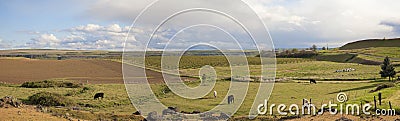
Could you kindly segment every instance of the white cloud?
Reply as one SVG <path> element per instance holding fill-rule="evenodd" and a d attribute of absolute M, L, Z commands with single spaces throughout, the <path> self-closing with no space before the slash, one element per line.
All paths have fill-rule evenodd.
<path fill-rule="evenodd" d="M 5 48 L 5 42 L 4 44 L 2 38 L 0 38 L 0 50 Z"/>
<path fill-rule="evenodd" d="M 384 0 L 380 1 L 370 0 L 359 1 L 337 0 L 326 0 L 322 1 L 318 0 L 308 0 L 290 1 L 286 0 L 261 2 L 261 0 L 251 2 L 251 6 L 253 6 L 258 14 L 261 15 L 267 25 L 268 25 L 274 39 L 275 43 L 281 46 L 291 47 L 308 46 L 312 44 L 326 45 L 327 44 L 338 46 L 340 46 L 348 42 L 361 39 L 372 38 L 393 37 L 400 36 L 399 27 L 391 21 L 384 21 L 399 15 L 396 11 L 400 10 L 396 5 L 400 4 L 400 1 L 392 0 Z"/>
<path fill-rule="evenodd" d="M 397 33 L 395 34 L 400 34 L 400 19 L 397 19 L 393 18 L 391 19 L 381 21 L 381 23 L 379 24 L 384 25 L 390 27 L 392 32 Z"/>
<path fill-rule="evenodd" d="M 61 40 L 58 39 L 55 35 L 51 34 L 41 34 L 43 35 L 39 35 L 38 37 L 30 39 L 32 40 L 31 42 L 27 44 L 27 46 L 40 47 L 58 47 L 61 41 Z"/>
<path fill-rule="evenodd" d="M 122 27 L 117 24 L 112 24 L 107 26 L 103 26 L 95 24 L 86 24 L 88 25 L 83 25 L 66 29 L 58 33 L 59 37 L 53 34 L 42 34 L 36 37 L 31 39 L 31 41 L 26 44 L 26 47 L 33 48 L 46 48 L 69 49 L 88 49 L 111 50 L 122 50 L 129 27 L 128 26 Z M 131 49 L 137 49 L 136 46 L 131 46 L 138 43 L 135 43 L 135 37 L 129 37 L 128 39 L 130 43 L 126 45 L 129 47 L 136 47 Z M 140 32 L 139 30 L 131 29 L 136 32 Z"/>
<path fill-rule="evenodd" d="M 383 0 L 379 1 L 371 0 L 357 1 L 337 0 L 253 0 L 245 0 L 254 10 L 267 25 L 277 47 L 307 47 L 313 44 L 322 45 L 340 46 L 350 41 L 369 38 L 374 38 L 393 37 L 400 36 L 400 19 L 393 19 L 399 17 L 398 14 L 400 1 L 394 0 Z M 89 24 L 71 28 L 67 30 L 67 36 L 63 37 L 58 37 L 60 45 L 70 48 L 95 49 L 120 49 L 125 38 L 126 34 L 130 27 L 117 24 L 112 24 L 104 26 L 95 24 Z M 92 5 L 88 7 L 84 14 L 87 18 L 91 18 L 102 21 L 119 22 L 129 25 L 139 13 L 141 11 L 154 0 L 98 0 Z M 210 4 L 206 1 L 194 1 L 181 3 L 161 1 L 166 3 L 161 6 L 155 6 L 154 10 L 166 10 L 164 11 L 155 13 L 145 19 L 147 23 L 159 25 L 159 20 L 169 16 L 165 14 L 179 8 L 173 6 L 185 6 L 208 5 L 212 8 L 219 8 L 223 7 L 229 9 L 231 13 L 237 13 L 241 20 L 246 21 L 249 27 L 263 29 L 259 26 L 251 26 L 257 18 L 250 18 L 248 14 L 237 5 L 238 2 L 230 2 L 222 1 L 221 3 L 212 1 L 217 4 Z M 176 18 L 174 22 L 182 26 L 190 25 L 197 22 L 207 21 L 218 25 L 225 26 L 231 25 L 227 19 L 220 18 L 218 15 L 205 18 L 194 14 Z M 180 36 L 182 41 L 188 42 L 199 41 L 199 38 L 215 38 L 212 43 L 227 45 L 232 43 L 223 43 L 225 36 L 219 36 L 220 32 L 213 32 L 201 31 L 194 32 L 186 31 L 187 36 Z M 139 35 L 142 34 L 148 34 L 153 32 L 145 26 L 142 28 L 132 28 L 131 32 L 134 33 L 129 39 L 131 43 L 126 44 L 129 48 L 142 49 L 146 46 L 147 38 Z M 165 27 L 158 36 L 158 40 L 150 44 L 157 48 L 161 48 L 175 32 L 179 31 L 172 28 Z M 39 44 L 46 45 L 52 43 L 57 43 L 57 41 L 51 41 L 48 43 L 39 41 L 44 39 L 41 37 L 33 39 Z M 172 10 L 164 9 L 169 8 Z"/>
<path fill-rule="evenodd" d="M 98 31 L 104 27 L 101 27 L 101 26 L 94 24 L 88 24 L 85 26 L 79 26 L 72 29 L 72 31 L 77 31 L 90 32 L 94 32 Z"/>

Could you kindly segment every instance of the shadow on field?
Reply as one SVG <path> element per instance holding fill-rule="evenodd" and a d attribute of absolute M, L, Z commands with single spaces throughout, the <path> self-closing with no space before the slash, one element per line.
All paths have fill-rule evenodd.
<path fill-rule="evenodd" d="M 209 106 L 216 106 L 225 105 L 229 105 L 224 103 L 223 103 L 221 104 L 209 104 Z"/>
<path fill-rule="evenodd" d="M 370 88 L 373 88 L 377 86 L 377 84 L 372 84 L 374 85 L 371 85 L 360 87 L 348 89 L 339 91 L 337 91 L 329 93 L 327 94 L 336 94 L 342 92 L 354 91 L 358 90 L 362 90 Z"/>

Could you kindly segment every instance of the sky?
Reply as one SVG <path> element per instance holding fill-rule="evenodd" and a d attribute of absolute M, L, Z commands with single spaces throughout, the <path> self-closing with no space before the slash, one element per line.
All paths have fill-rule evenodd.
<path fill-rule="evenodd" d="M 217 2 L 212 0 L 160 0 L 163 2 L 151 0 L 56 0 L 0 0 L 0 49 L 68 49 L 91 50 L 121 50 L 125 47 L 133 50 L 170 48 L 171 49 L 180 49 L 199 44 L 215 46 L 221 49 L 237 48 L 233 40 L 239 41 L 240 47 L 248 49 L 254 48 L 252 44 L 246 44 L 246 39 L 250 39 L 231 19 L 227 19 L 220 15 L 214 15 L 194 11 L 189 14 L 182 14 L 173 19 L 155 33 L 155 39 L 148 43 L 148 36 L 154 31 L 154 27 L 171 14 L 186 7 L 192 7 L 213 8 L 229 14 L 235 17 L 256 35 L 270 35 L 273 45 L 266 45 L 278 48 L 306 48 L 314 44 L 320 47 L 328 45 L 332 47 L 338 47 L 350 42 L 363 39 L 378 38 L 393 38 L 400 37 L 400 6 L 400 1 L 396 0 L 277 0 L 245 0 L 241 1 L 221 0 Z M 256 36 L 255 39 L 269 41 L 271 40 Z M 137 16 L 139 18 L 137 24 L 131 26 Z M 191 25 L 197 25 L 186 29 L 181 29 Z M 257 22 L 264 21 L 265 27 Z M 259 17 L 254 17 L 251 12 Z M 248 12 L 247 7 L 252 9 Z M 145 10 L 142 15 L 138 14 Z"/>

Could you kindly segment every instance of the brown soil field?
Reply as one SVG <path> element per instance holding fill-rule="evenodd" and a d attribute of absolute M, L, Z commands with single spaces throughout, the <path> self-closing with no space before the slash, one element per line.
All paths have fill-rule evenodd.
<path fill-rule="evenodd" d="M 84 83 L 87 81 L 91 84 L 107 84 L 114 83 L 123 84 L 124 82 L 123 80 L 122 65 L 121 63 L 105 60 L 45 60 L 23 59 L 0 59 L 0 82 L 7 83 L 15 84 L 19 84 L 30 81 L 39 81 L 49 79 L 58 79 L 75 80 Z M 149 70 L 146 70 L 146 74 L 150 83 L 162 83 L 163 81 L 162 75 L 161 73 Z M 126 73 L 136 73 L 141 72 L 144 70 L 138 67 L 132 66 L 124 66 L 130 71 Z M 133 78 L 142 80 L 145 79 L 143 75 L 138 75 L 138 74 L 131 78 Z"/>
<path fill-rule="evenodd" d="M 17 121 L 68 121 L 64 118 L 53 116 L 50 114 L 45 113 L 37 112 L 33 106 L 26 106 L 28 107 L 20 108 L 0 108 L 0 115 L 1 113 L 0 121 L 10 121 L 8 120 Z"/>

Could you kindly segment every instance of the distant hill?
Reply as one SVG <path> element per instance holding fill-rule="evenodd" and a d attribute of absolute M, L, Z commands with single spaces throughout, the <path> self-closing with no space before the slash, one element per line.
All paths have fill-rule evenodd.
<path fill-rule="evenodd" d="M 395 38 L 391 39 L 374 39 L 362 40 L 354 42 L 349 43 L 339 48 L 341 50 L 359 49 L 365 48 L 376 47 L 400 47 L 400 38 Z"/>

